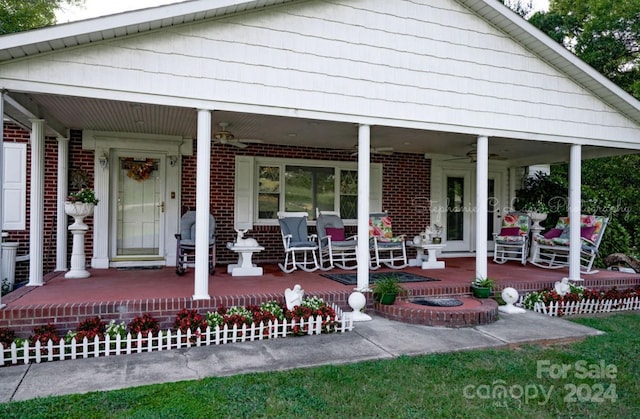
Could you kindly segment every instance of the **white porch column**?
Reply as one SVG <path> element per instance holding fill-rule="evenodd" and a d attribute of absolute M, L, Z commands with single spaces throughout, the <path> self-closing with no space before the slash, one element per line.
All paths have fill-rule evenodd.
<path fill-rule="evenodd" d="M 68 192 L 68 160 L 69 138 L 58 137 L 57 139 L 58 143 L 57 188 L 57 215 L 56 238 L 56 264 L 55 271 L 67 271 L 67 227 L 68 221 L 65 213 L 64 206 Z"/>
<path fill-rule="evenodd" d="M 580 228 L 581 202 L 581 145 L 572 143 L 570 151 L 569 182 L 569 209 L 570 225 L 574 227 L 570 229 L 569 275 L 568 279 L 571 281 L 581 281 L 580 272 L 580 253 L 581 247 Z"/>
<path fill-rule="evenodd" d="M 5 91 L 0 88 L 0 165 L 4 168 L 4 148 L 3 144 L 4 134 L 4 97 Z M 4 211 L 3 213 L 4 205 L 3 199 L 4 197 L 4 179 L 3 174 L 4 170 L 0 170 L 0 233 L 2 232 L 4 220 Z M 6 306 L 6 304 L 2 304 L 1 299 L 1 291 L 0 294 L 0 309 Z M 0 251 L 0 266 L 2 266 L 2 257 Z M 0 285 L 1 287 L 1 280 Z"/>
<path fill-rule="evenodd" d="M 210 189 L 211 135 L 211 111 L 202 109 L 198 109 L 197 134 L 197 157 L 196 192 L 196 234 L 195 243 L 196 249 L 193 300 L 211 299 L 208 292 L 209 271 L 208 250 L 209 213 L 210 215 Z"/>
<path fill-rule="evenodd" d="M 476 183 L 476 230 L 475 234 L 476 238 L 476 272 L 475 274 L 477 278 L 487 278 L 487 239 L 486 235 L 487 229 L 488 199 L 488 137 L 484 136 L 479 136 L 477 140 Z"/>
<path fill-rule="evenodd" d="M 32 127 L 30 139 L 31 145 L 31 173 L 30 177 L 31 181 L 30 190 L 30 223 L 29 227 L 30 231 L 29 252 L 30 256 L 29 263 L 29 279 L 28 286 L 43 286 L 43 249 L 44 227 L 44 206 L 43 202 L 44 196 L 44 120 L 40 119 L 31 119 Z"/>
<path fill-rule="evenodd" d="M 357 285 L 356 290 L 361 291 L 365 291 L 369 289 L 369 277 L 370 255 L 368 242 L 369 232 L 369 223 L 370 175 L 370 125 L 360 125 L 358 133 L 358 189 L 357 234 L 358 238 L 357 255 Z"/>

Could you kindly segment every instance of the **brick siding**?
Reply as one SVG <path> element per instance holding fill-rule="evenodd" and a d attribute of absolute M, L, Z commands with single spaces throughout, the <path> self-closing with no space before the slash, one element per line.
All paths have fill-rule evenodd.
<path fill-rule="evenodd" d="M 217 254 L 218 264 L 235 263 L 238 256 L 225 248 L 224 244 L 235 239 L 234 217 L 235 155 L 239 155 L 337 161 L 356 161 L 349 151 L 342 150 L 257 144 L 242 150 L 227 146 L 213 145 L 211 155 L 211 211 L 216 219 L 218 250 Z M 430 198 L 430 175 L 431 162 L 419 154 L 396 153 L 390 156 L 372 155 L 372 162 L 383 164 L 383 209 L 392 216 L 394 232 L 412 237 L 420 232 L 429 222 L 426 211 L 414 203 L 414 197 Z M 57 139 L 45 138 L 45 155 L 44 274 L 55 269 L 57 187 Z M 259 263 L 271 263 L 283 260 L 282 243 L 278 226 L 257 226 L 248 233 L 266 248 L 254 258 Z M 69 169 L 83 169 L 93 180 L 94 172 L 94 150 L 82 150 L 82 131 L 72 131 L 69 144 Z M 183 169 L 181 191 L 183 212 L 190 208 L 195 208 L 196 196 L 196 149 L 193 156 L 183 156 Z M 20 243 L 18 256 L 28 253 L 29 236 L 28 227 L 29 217 L 29 195 L 27 190 L 27 229 L 23 231 L 9 231 L 10 239 Z M 29 132 L 11 123 L 5 123 L 4 141 L 29 142 Z M 93 218 L 89 217 L 86 221 L 90 228 L 86 238 L 85 246 L 87 261 L 91 261 L 93 242 Z M 28 278 L 28 262 L 18 263 L 16 270 L 16 282 Z M 27 188 L 30 188 L 30 166 L 28 162 L 27 167 Z M 70 259 L 72 238 L 68 235 L 68 254 Z M 30 163 L 30 147 L 27 147 L 27 155 Z M 355 233 L 355 227 L 350 227 L 348 233 Z"/>

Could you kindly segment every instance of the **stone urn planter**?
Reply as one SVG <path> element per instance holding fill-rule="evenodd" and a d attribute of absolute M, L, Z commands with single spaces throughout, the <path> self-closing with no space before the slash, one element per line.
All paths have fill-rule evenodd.
<path fill-rule="evenodd" d="M 547 219 L 548 213 L 530 212 L 528 214 L 534 224 L 531 227 L 532 230 L 536 230 L 538 231 L 542 230 L 542 225 L 541 227 L 540 222 L 544 221 Z"/>
<path fill-rule="evenodd" d="M 90 277 L 90 273 L 86 269 L 86 259 L 84 245 L 85 247 L 85 236 L 89 228 L 84 222 L 85 217 L 93 215 L 94 208 L 98 201 L 95 197 L 95 192 L 91 189 L 81 189 L 79 192 L 69 195 L 69 199 L 65 203 L 65 213 L 74 218 L 74 223 L 67 228 L 73 234 L 71 264 L 70 270 L 65 274 L 65 278 L 86 278 Z"/>
<path fill-rule="evenodd" d="M 91 203 L 73 202 L 65 202 L 65 213 L 70 216 L 74 218 L 74 224 L 68 227 L 71 231 L 72 227 L 77 228 L 89 228 L 84 222 L 84 218 L 93 215 L 95 205 Z"/>

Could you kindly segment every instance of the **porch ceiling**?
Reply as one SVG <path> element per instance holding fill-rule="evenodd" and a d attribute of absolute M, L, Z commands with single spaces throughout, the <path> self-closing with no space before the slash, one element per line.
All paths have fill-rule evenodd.
<path fill-rule="evenodd" d="M 48 125 L 47 135 L 63 134 L 68 129 L 182 136 L 186 138 L 197 138 L 197 114 L 196 109 L 76 97 L 41 94 L 20 94 L 13 92 L 9 96 L 15 100 L 5 105 L 5 113 L 18 123 L 29 129 L 29 118 L 38 117 L 45 118 Z M 238 139 L 258 139 L 267 144 L 343 149 L 347 152 L 356 151 L 358 131 L 356 124 L 341 122 L 224 111 L 213 111 L 212 132 L 219 130 L 219 122 L 227 122 L 229 131 Z M 392 147 L 394 152 L 449 156 L 462 162 L 466 160 L 466 153 L 473 149 L 476 137 L 468 134 L 383 126 L 371 126 L 371 147 Z M 526 141 L 500 137 L 490 137 L 490 154 L 498 155 L 504 164 L 510 166 L 522 166 L 569 161 L 569 144 L 535 141 Z M 583 146 L 584 159 L 614 155 L 627 154 L 634 151 L 601 147 Z M 215 147 L 228 147 L 220 144 Z"/>

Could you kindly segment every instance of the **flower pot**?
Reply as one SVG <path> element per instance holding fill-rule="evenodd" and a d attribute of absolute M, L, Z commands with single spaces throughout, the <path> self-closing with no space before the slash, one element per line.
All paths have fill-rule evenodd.
<path fill-rule="evenodd" d="M 540 230 L 542 228 L 539 223 L 546 220 L 548 214 L 544 213 L 533 212 L 529 212 L 528 214 L 531 219 L 534 223 L 531 228 Z"/>
<path fill-rule="evenodd" d="M 82 228 L 83 229 L 87 227 L 83 220 L 84 218 L 93 214 L 94 209 L 95 205 L 91 203 L 73 202 L 65 202 L 65 213 L 70 216 L 74 217 L 74 223 L 71 227 L 78 229 Z"/>
<path fill-rule="evenodd" d="M 474 297 L 479 298 L 488 298 L 491 296 L 492 288 L 488 287 L 480 287 L 473 285 L 472 284 L 471 289 L 472 293 Z"/>
<path fill-rule="evenodd" d="M 435 244 L 441 244 L 442 239 L 440 238 L 442 237 L 433 237 L 432 239 L 432 243 Z"/>
<path fill-rule="evenodd" d="M 374 294 L 374 300 L 384 305 L 390 305 L 394 304 L 395 300 L 396 300 L 397 294 L 387 293 L 385 294 Z"/>

